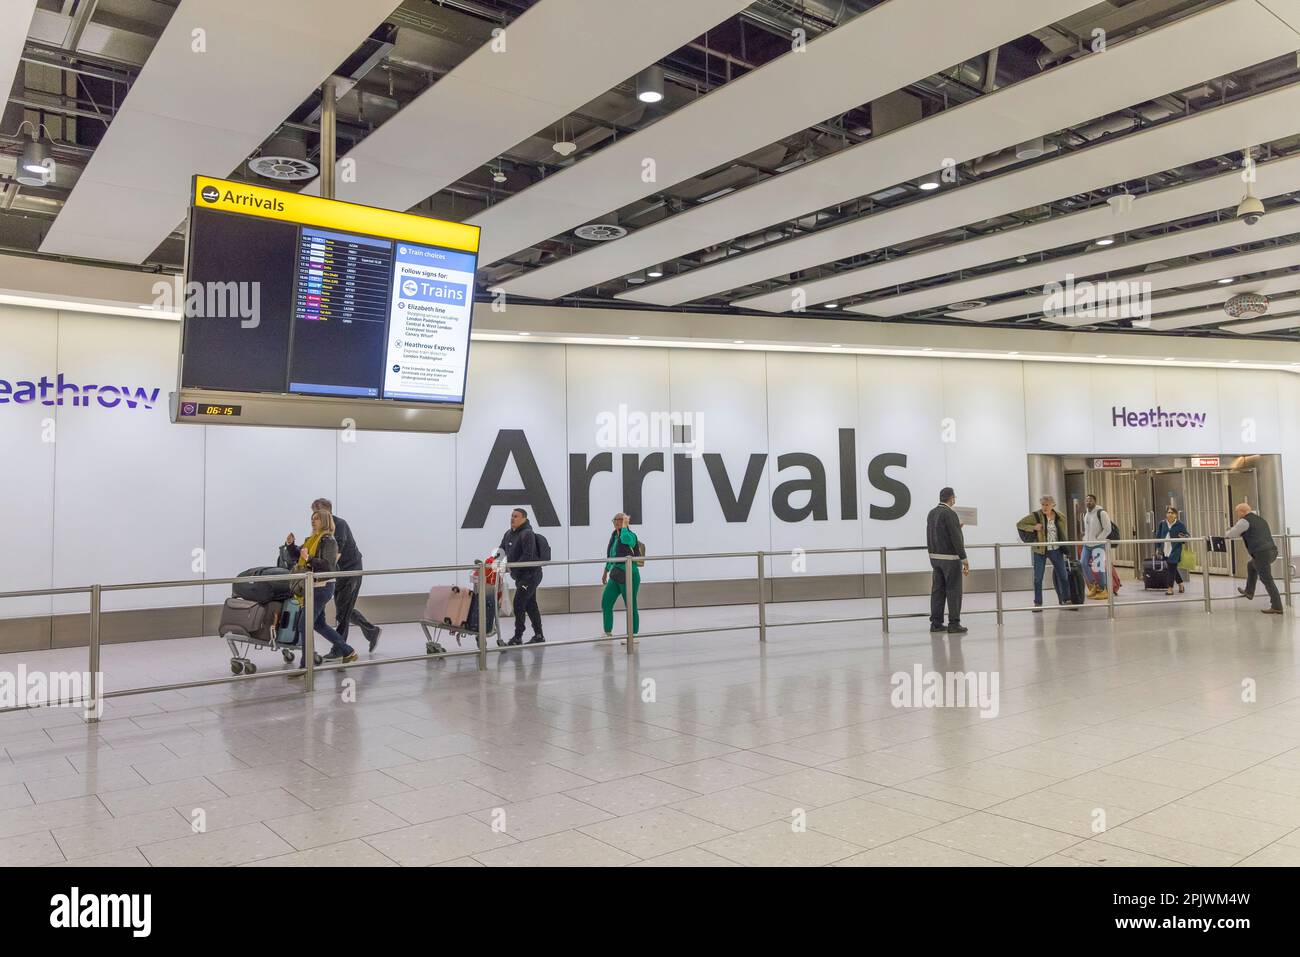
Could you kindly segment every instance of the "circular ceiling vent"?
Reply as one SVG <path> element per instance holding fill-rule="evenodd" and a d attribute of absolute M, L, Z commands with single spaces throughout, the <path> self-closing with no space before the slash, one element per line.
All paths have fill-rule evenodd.
<path fill-rule="evenodd" d="M 590 223 L 574 229 L 574 235 L 581 239 L 594 242 L 603 242 L 615 240 L 627 235 L 627 229 L 615 223 Z"/>
<path fill-rule="evenodd" d="M 1240 293 L 1229 298 L 1224 305 L 1224 311 L 1231 317 L 1235 319 L 1254 319 L 1262 316 L 1268 311 L 1269 299 L 1265 296 L 1254 293 Z"/>
<path fill-rule="evenodd" d="M 284 136 L 274 138 L 267 143 L 260 156 L 248 162 L 251 171 L 264 178 L 280 181 L 300 181 L 312 179 L 320 173 L 318 167 L 306 159 L 306 147 L 302 141 L 293 137 Z"/>
<path fill-rule="evenodd" d="M 953 303 L 949 306 L 949 310 L 956 312 L 981 308 L 987 305 L 987 301 L 981 300 L 966 300 Z"/>

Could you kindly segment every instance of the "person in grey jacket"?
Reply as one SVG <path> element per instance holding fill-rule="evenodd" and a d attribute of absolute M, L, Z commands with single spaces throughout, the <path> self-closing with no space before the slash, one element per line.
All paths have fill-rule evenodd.
<path fill-rule="evenodd" d="M 954 509 L 956 497 L 953 488 L 945 487 L 940 491 L 940 503 L 927 514 L 927 548 L 932 568 L 931 613 L 931 632 L 946 632 L 950 634 L 964 634 L 969 630 L 960 624 L 962 596 L 962 577 L 970 573 L 960 521 Z M 948 614 L 948 626 L 944 627 L 944 609 L 946 603 Z"/>
<path fill-rule="evenodd" d="M 1238 593 L 1253 601 L 1257 579 L 1263 583 L 1270 599 L 1270 607 L 1262 611 L 1266 614 L 1283 615 L 1282 600 L 1272 575 L 1271 566 L 1278 556 L 1278 550 L 1269 525 L 1248 503 L 1242 502 L 1235 507 L 1235 514 L 1238 520 L 1224 535 L 1227 539 L 1242 538 L 1250 557 L 1247 567 L 1247 579 L 1245 588 L 1238 588 Z"/>

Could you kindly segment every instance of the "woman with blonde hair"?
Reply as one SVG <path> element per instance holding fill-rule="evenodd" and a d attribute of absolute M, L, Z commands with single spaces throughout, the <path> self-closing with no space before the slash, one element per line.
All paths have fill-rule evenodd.
<path fill-rule="evenodd" d="M 639 609 L 638 594 L 640 582 L 640 574 L 637 562 L 632 563 L 632 581 L 626 581 L 626 558 L 637 554 L 638 537 L 630 529 L 630 516 L 621 512 L 612 517 L 613 528 L 607 547 L 607 557 L 611 560 L 606 563 L 601 581 L 603 588 L 601 601 L 603 630 L 606 638 L 612 638 L 614 605 L 621 596 L 626 607 L 631 609 L 633 621 L 631 640 L 635 641 L 635 636 L 639 631 Z"/>
<path fill-rule="evenodd" d="M 286 537 L 285 550 L 296 571 L 304 571 L 309 568 L 315 573 L 337 572 L 339 552 L 332 515 L 328 509 L 314 509 L 311 516 L 312 534 L 299 546 L 295 544 L 295 536 L 291 533 Z M 332 648 L 323 660 L 347 663 L 357 659 L 356 653 L 326 620 L 325 609 L 335 592 L 336 579 L 329 579 L 313 589 L 314 617 L 313 630 L 330 641 Z M 298 633 L 304 657 L 299 667 L 305 667 L 306 641 L 304 637 L 304 623 L 300 615 L 298 626 Z"/>

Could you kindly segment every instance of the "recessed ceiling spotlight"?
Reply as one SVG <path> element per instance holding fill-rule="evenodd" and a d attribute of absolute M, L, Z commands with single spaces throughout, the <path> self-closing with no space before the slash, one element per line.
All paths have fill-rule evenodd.
<path fill-rule="evenodd" d="M 1175 361 L 1175 357 L 1166 357 L 1165 356 L 1164 361 Z"/>
<path fill-rule="evenodd" d="M 922 351 L 927 352 L 932 351 L 932 347 L 924 347 L 923 346 Z"/>
<path fill-rule="evenodd" d="M 918 188 L 924 191 L 932 191 L 940 188 L 941 183 L 938 172 L 927 175 L 917 180 L 916 184 Z"/>
<path fill-rule="evenodd" d="M 1113 235 L 1109 235 L 1098 238 L 1095 242 L 1097 246 L 1107 246 L 1112 244 L 1116 241 Z"/>
<path fill-rule="evenodd" d="M 636 96 L 639 101 L 648 104 L 660 103 L 664 98 L 664 72 L 662 67 L 656 64 L 641 71 L 636 77 Z"/>
<path fill-rule="evenodd" d="M 835 302 L 824 303 L 824 308 L 831 309 L 835 309 L 839 308 L 839 303 Z"/>
<path fill-rule="evenodd" d="M 733 344 L 745 344 L 745 340 L 733 340 Z"/>
<path fill-rule="evenodd" d="M 1217 280 L 1218 284 L 1227 284 L 1231 283 L 1235 281 L 1235 277 L 1227 277 Z"/>
<path fill-rule="evenodd" d="M 837 349 L 842 348 L 841 344 L 833 344 L 830 348 Z"/>
<path fill-rule="evenodd" d="M 1102 359 L 1109 357 L 1108 356 L 1104 354 L 1099 354 L 1094 357 L 1100 359 Z"/>
<path fill-rule="evenodd" d="M 639 340 L 641 337 L 637 335 L 632 335 L 627 337 L 630 339 L 633 340 Z"/>
<path fill-rule="evenodd" d="M 647 272 L 648 277 L 653 278 L 661 278 L 664 274 L 664 270 L 662 265 L 657 265 L 650 268 Z"/>
<path fill-rule="evenodd" d="M 1017 263 L 1023 264 L 1028 262 L 1027 256 L 1021 255 L 1016 257 Z"/>
<path fill-rule="evenodd" d="M 644 271 L 638 271 L 638 272 L 628 275 L 626 279 L 627 283 L 635 285 L 642 284 L 646 281 L 646 275 Z"/>
<path fill-rule="evenodd" d="M 531 335 L 531 333 L 527 331 L 521 331 L 517 333 L 520 336 L 527 336 Z"/>

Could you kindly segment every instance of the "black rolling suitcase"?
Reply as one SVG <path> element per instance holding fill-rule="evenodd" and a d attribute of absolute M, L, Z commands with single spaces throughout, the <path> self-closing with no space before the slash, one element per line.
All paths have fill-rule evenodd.
<path fill-rule="evenodd" d="M 1084 605 L 1086 594 L 1086 585 L 1081 564 L 1072 557 L 1065 557 L 1067 587 L 1067 603 L 1075 605 Z"/>
<path fill-rule="evenodd" d="M 1148 558 L 1143 560 L 1143 570 L 1142 574 L 1145 590 L 1166 590 L 1172 586 L 1172 575 L 1169 563 L 1163 559 L 1157 558 Z"/>

